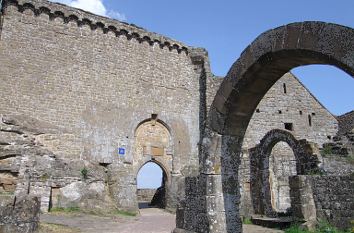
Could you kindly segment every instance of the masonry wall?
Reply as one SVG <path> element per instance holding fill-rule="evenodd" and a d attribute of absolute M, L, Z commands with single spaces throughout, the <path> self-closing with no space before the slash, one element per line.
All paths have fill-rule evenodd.
<path fill-rule="evenodd" d="M 125 196 L 133 191 L 136 183 L 134 171 L 138 170 L 133 158 L 134 132 L 139 123 L 155 115 L 169 127 L 173 143 L 173 167 L 171 180 L 179 180 L 185 167 L 194 166 L 198 163 L 199 119 L 199 74 L 194 69 L 187 47 L 180 43 L 159 35 L 147 32 L 140 28 L 97 16 L 75 9 L 41 0 L 5 2 L 0 47 L 1 80 L 0 93 L 0 108 L 3 114 L 20 114 L 50 123 L 75 136 L 78 150 L 70 151 L 61 154 L 68 159 L 82 159 L 96 162 L 109 167 L 115 182 L 113 192 L 118 202 Z M 122 206 L 131 206 L 136 203 L 128 201 L 117 205 Z M 118 147 L 125 148 L 125 154 L 118 156 Z M 43 140 L 43 144 L 50 143 L 51 139 Z"/>
<path fill-rule="evenodd" d="M 273 86 L 267 93 L 257 107 L 256 111 L 253 115 L 246 132 L 243 147 L 253 148 L 265 134 L 270 130 L 276 128 L 281 129 L 285 129 L 285 123 L 293 123 L 293 128 L 292 133 L 299 138 L 303 138 L 316 143 L 320 146 L 324 143 L 329 141 L 329 137 L 335 136 L 338 130 L 338 123 L 335 117 L 318 102 L 315 98 L 300 82 L 297 78 L 290 73 L 287 73 L 273 85 Z M 309 122 L 309 115 L 311 119 L 311 126 Z M 284 83 L 285 85 L 286 93 L 284 93 Z"/>
<path fill-rule="evenodd" d="M 290 178 L 290 182 L 292 203 L 292 207 L 294 212 L 294 216 L 300 220 L 304 220 L 311 224 L 311 221 L 326 221 L 339 228 L 344 229 L 348 229 L 352 226 L 351 222 L 354 216 L 353 208 L 354 200 L 353 196 L 354 188 L 354 179 L 350 176 L 295 176 Z"/>

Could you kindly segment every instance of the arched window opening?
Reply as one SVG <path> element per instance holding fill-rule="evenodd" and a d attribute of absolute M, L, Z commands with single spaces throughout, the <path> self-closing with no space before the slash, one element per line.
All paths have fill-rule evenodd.
<path fill-rule="evenodd" d="M 165 185 L 167 177 L 166 172 L 157 164 L 153 162 L 147 162 L 139 171 L 137 177 L 137 195 L 139 207 L 140 209 L 145 208 L 154 207 L 161 208 L 165 208 L 166 203 L 165 202 L 165 195 L 166 189 Z"/>
<path fill-rule="evenodd" d="M 289 177 L 297 174 L 296 167 L 296 161 L 293 150 L 290 147 L 286 142 L 278 142 L 272 149 L 269 159 L 269 177 L 271 197 L 271 202 L 273 209 L 277 212 L 281 212 L 286 213 L 291 206 L 290 196 Z"/>

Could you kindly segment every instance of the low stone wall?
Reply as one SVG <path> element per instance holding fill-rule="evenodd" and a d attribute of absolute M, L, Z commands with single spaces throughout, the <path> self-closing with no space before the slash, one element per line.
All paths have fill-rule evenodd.
<path fill-rule="evenodd" d="M 40 200 L 36 197 L 27 197 L 17 200 L 16 201 L 16 197 L 9 197 L 5 198 L 1 197 L 0 208 L 0 233 L 28 233 L 35 232 L 38 228 L 40 208 Z"/>
<path fill-rule="evenodd" d="M 354 111 L 352 111 L 347 113 L 337 117 L 337 118 L 339 125 L 339 129 L 337 135 L 340 136 L 344 135 L 344 134 L 352 131 L 354 127 Z"/>
<path fill-rule="evenodd" d="M 138 202 L 148 202 L 150 203 L 154 196 L 156 192 L 156 189 L 139 189 L 138 188 L 137 193 Z"/>
<path fill-rule="evenodd" d="M 354 203 L 354 176 L 291 176 L 289 179 L 292 208 L 294 215 L 297 220 L 304 220 L 311 229 L 317 221 L 322 220 L 328 221 L 331 224 L 341 229 L 346 229 L 351 226 L 351 222 L 354 218 L 354 213 L 353 209 Z"/>

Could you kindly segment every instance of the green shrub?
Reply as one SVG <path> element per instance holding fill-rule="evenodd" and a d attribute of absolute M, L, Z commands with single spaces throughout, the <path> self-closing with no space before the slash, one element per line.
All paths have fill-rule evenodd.
<path fill-rule="evenodd" d="M 86 180 L 88 177 L 88 171 L 86 167 L 85 167 L 80 170 L 81 176 L 84 177 L 82 178 Z"/>
<path fill-rule="evenodd" d="M 343 231 L 339 230 L 335 227 L 330 225 L 328 222 L 324 221 L 320 221 L 318 224 L 318 225 L 316 229 L 315 233 L 346 233 L 346 231 Z M 349 232 L 348 230 L 347 232 Z"/>
<path fill-rule="evenodd" d="M 322 150 L 323 151 L 321 151 L 323 156 L 332 154 L 333 153 L 332 150 L 331 146 L 327 145 L 325 145 Z"/>

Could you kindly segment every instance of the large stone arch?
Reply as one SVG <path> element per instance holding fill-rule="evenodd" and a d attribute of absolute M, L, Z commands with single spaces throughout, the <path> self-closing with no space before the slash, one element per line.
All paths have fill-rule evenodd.
<path fill-rule="evenodd" d="M 294 67 L 312 64 L 326 64 L 338 67 L 353 77 L 354 73 L 354 29 L 339 25 L 321 22 L 300 22 L 286 25 L 268 31 L 262 34 L 244 50 L 240 57 L 233 65 L 221 85 L 210 108 L 209 123 L 211 130 L 222 135 L 221 158 L 223 193 L 227 232 L 242 232 L 242 226 L 239 214 L 239 206 L 240 198 L 238 178 L 238 169 L 243 138 L 249 122 L 256 107 L 265 94 L 279 78 Z"/>
<path fill-rule="evenodd" d="M 269 179 L 270 174 L 269 167 L 269 160 L 272 149 L 278 142 L 284 142 L 288 144 L 294 153 L 296 164 L 297 175 L 303 175 L 318 171 L 321 160 L 320 156 L 313 143 L 309 143 L 306 139 L 297 140 L 293 134 L 285 130 L 275 129 L 268 132 L 255 147 L 249 150 L 251 163 L 251 194 L 253 207 L 256 214 L 264 214 L 270 217 L 274 217 L 279 214 L 273 209 L 271 201 L 271 191 Z"/>

